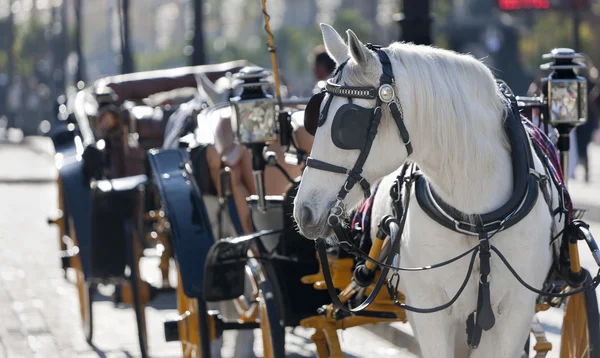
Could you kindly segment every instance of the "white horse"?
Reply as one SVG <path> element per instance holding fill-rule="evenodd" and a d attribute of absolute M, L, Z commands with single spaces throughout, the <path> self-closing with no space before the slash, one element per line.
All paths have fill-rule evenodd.
<path fill-rule="evenodd" d="M 382 50 L 390 57 L 395 78 L 395 89 L 414 151 L 409 158 L 417 164 L 432 187 L 445 202 L 465 213 L 482 214 L 498 208 L 510 198 L 513 188 L 511 150 L 503 125 L 505 107 L 491 71 L 484 64 L 470 56 L 431 47 L 402 43 L 394 43 Z M 424 358 L 464 357 L 511 358 L 520 356 L 528 335 L 534 313 L 536 295 L 523 287 L 516 281 L 497 256 L 491 255 L 491 303 L 496 325 L 489 331 L 484 331 L 478 348 L 463 354 L 457 354 L 455 341 L 466 342 L 465 325 L 467 318 L 476 308 L 479 277 L 478 260 L 465 291 L 451 307 L 437 313 L 423 314 L 407 312 Z M 533 209 L 523 220 L 494 236 L 490 242 L 499 249 L 525 281 L 540 288 L 551 264 L 551 251 L 548 245 L 553 220 L 543 196 L 539 195 Z M 478 245 L 477 238 L 449 230 L 432 220 L 416 202 L 413 191 L 401 245 L 400 267 L 418 267 L 442 262 Z M 303 235 L 311 239 L 332 236 L 332 231 L 327 222 L 327 216 L 347 176 L 307 167 L 304 172 L 295 202 L 294 216 Z M 407 160 L 407 151 L 389 111 L 385 108 L 378 132 L 363 168 L 363 176 L 370 184 L 387 175 L 380 187 L 374 203 L 372 238 L 380 218 L 390 211 L 389 189 L 395 174 L 391 174 Z M 331 26 L 321 24 L 325 48 L 338 65 L 349 59 L 343 70 L 340 83 L 346 86 L 378 87 L 383 68 L 377 56 L 360 42 L 351 30 L 347 31 L 348 45 Z M 447 303 L 458 290 L 466 274 L 469 256 L 440 269 L 402 274 L 400 289 L 405 295 L 407 305 L 428 308 Z M 336 96 L 332 101 L 324 123 L 316 132 L 310 157 L 347 168 L 352 168 L 359 154 L 359 150 L 342 150 L 332 143 L 331 124 L 336 112 L 348 100 Z M 360 203 L 362 192 L 357 184 L 344 200 L 351 207 Z M 354 103 L 366 108 L 375 107 L 375 100 L 353 99 Z M 543 165 L 534 154 L 535 169 L 543 173 Z"/>

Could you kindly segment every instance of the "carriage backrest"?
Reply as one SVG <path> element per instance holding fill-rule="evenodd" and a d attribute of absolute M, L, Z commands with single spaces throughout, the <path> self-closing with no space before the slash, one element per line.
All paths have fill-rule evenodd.
<path fill-rule="evenodd" d="M 245 66 L 252 64 L 245 60 L 238 60 L 217 64 L 197 66 L 184 67 L 162 70 L 140 72 L 122 75 L 106 77 L 95 82 L 95 87 L 109 86 L 116 93 L 119 99 L 117 104 L 121 104 L 125 100 L 143 100 L 153 94 L 170 91 L 176 89 L 189 87 L 194 88 L 198 87 L 196 76 L 201 73 L 213 82 L 229 73 L 235 73 Z"/>

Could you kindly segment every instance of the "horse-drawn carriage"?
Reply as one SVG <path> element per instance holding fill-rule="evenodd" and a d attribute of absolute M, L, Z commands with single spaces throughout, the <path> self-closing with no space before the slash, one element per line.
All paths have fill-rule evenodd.
<path fill-rule="evenodd" d="M 57 180 L 59 209 L 57 214 L 48 221 L 58 225 L 63 269 L 74 268 L 79 297 L 81 317 L 86 338 L 91 342 L 93 333 L 92 305 L 93 295 L 99 285 L 114 285 L 114 302 L 134 305 L 142 356 L 147 356 L 146 324 L 144 307 L 161 291 L 173 290 L 168 280 L 169 264 L 172 257 L 171 244 L 161 225 L 161 216 L 151 183 L 146 175 L 146 152 L 150 149 L 162 146 L 170 115 L 183 103 L 189 102 L 198 93 L 196 77 L 200 75 L 207 80 L 222 77 L 247 65 L 247 61 L 236 61 L 222 64 L 147 72 L 101 79 L 92 86 L 80 90 L 59 105 L 60 120 L 50 133 L 56 150 L 55 160 L 59 175 Z M 162 281 L 154 284 L 144 281 L 140 275 L 140 258 L 150 251 L 159 258 Z M 200 102 L 197 109 L 207 104 Z"/>
<path fill-rule="evenodd" d="M 78 92 L 74 108 L 77 126 L 55 138 L 60 175 L 62 212 L 60 233 L 73 241 L 65 251 L 77 273 L 83 320 L 91 335 L 91 309 L 87 285 L 98 282 L 131 280 L 142 351 L 146 355 L 143 310 L 145 290 L 137 265 L 145 232 L 162 243 L 164 259 L 175 258 L 178 275 L 177 294 L 178 318 L 164 323 L 166 340 L 181 340 L 184 357 L 209 357 L 219 349 L 217 342 L 223 331 L 261 328 L 264 357 L 285 357 L 285 327 L 303 326 L 312 329 L 318 357 L 343 357 L 336 330 L 365 324 L 412 320 L 424 357 L 453 356 L 456 326 L 463 325 L 471 356 L 508 357 L 524 348 L 529 356 L 529 331 L 534 335 L 536 357 L 544 357 L 552 347 L 539 323 L 530 319 L 536 312 L 565 305 L 560 357 L 600 357 L 600 327 L 595 290 L 599 280 L 580 267 L 577 240 L 585 240 L 598 260 L 598 250 L 588 228 L 574 216 L 553 144 L 545 133 L 519 117 L 519 110 L 541 109 L 542 117 L 564 134 L 585 116 L 577 85 L 550 92 L 550 100 L 519 101 L 505 85 L 497 85 L 481 63 L 447 52 L 410 46 L 383 49 L 362 43 L 349 31 L 348 47 L 334 30 L 323 25 L 325 44 L 339 66 L 334 79 L 310 101 L 283 99 L 278 94 L 278 76 L 274 70 L 274 89 L 265 70 L 250 66 L 232 69 L 223 91 L 216 90 L 209 66 L 187 77 L 209 100 L 183 99 L 166 123 L 155 107 L 128 106 L 122 99 L 137 99 L 186 86 L 159 75 L 152 86 L 110 78 L 96 88 L 95 101 L 109 104 L 88 110 L 85 99 L 93 95 L 85 90 Z M 452 181 L 427 164 L 435 158 L 451 173 L 486 176 L 488 181 L 477 189 L 493 188 L 461 201 L 460 210 L 449 204 L 456 190 L 473 188 L 474 183 Z M 477 137 L 481 152 L 470 156 L 481 171 L 466 174 L 457 163 L 469 166 L 474 163 L 456 159 L 456 146 L 474 143 L 464 133 Z M 114 136 L 116 144 L 103 143 L 107 152 L 117 151 L 109 166 L 103 165 L 96 138 L 87 122 Z M 573 68 L 573 52 L 553 52 L 555 80 L 578 82 L 561 71 Z M 424 114 L 444 114 L 456 120 L 453 127 L 436 128 Z M 482 107 L 452 103 L 468 92 Z M 497 124 L 481 125 L 473 113 L 498 117 Z M 120 113 L 115 107 L 128 110 L 127 123 L 100 113 Z M 504 239 L 504 231 L 514 226 L 519 245 Z M 561 95 L 568 114 L 553 114 Z M 486 85 L 469 89 L 467 73 Z M 456 245 L 427 239 L 457 236 Z M 451 264 L 440 278 L 428 271 Z M 552 221 L 559 213 L 564 230 L 556 230 Z M 162 137 L 145 138 L 143 128 L 153 128 L 146 133 L 161 133 Z M 304 236 L 317 238 L 318 253 Z M 419 256 L 410 244 L 428 248 Z M 470 213 L 502 208 L 480 217 Z M 550 250 L 539 250 L 553 234 Z M 460 122 L 457 113 L 464 113 L 471 122 Z M 415 162 L 403 163 L 415 149 Z M 67 140 L 60 141 L 75 128 L 79 131 Z M 409 209 L 410 196 L 419 202 Z M 512 280 L 511 274 L 535 296 Z M 398 271 L 427 271 L 401 275 Z M 119 176 L 107 179 L 106 170 Z M 497 152 L 511 153 L 499 160 Z M 314 146 L 306 132 L 316 136 Z M 347 195 L 352 207 L 343 206 Z M 456 93 L 435 91 L 453 88 Z M 464 282 L 457 277 L 467 270 Z M 124 128 L 113 133 L 105 128 Z M 470 276 L 475 266 L 480 275 Z M 395 56 L 405 56 L 401 65 Z M 459 260 L 470 255 L 470 263 Z M 503 178 L 512 171 L 512 180 Z"/>

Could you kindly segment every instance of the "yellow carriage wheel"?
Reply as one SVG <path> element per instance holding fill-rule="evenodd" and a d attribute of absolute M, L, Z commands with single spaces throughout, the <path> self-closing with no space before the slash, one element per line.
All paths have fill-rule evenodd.
<path fill-rule="evenodd" d="M 248 322 L 256 320 L 260 325 L 262 337 L 264 358 L 276 358 L 284 356 L 284 330 L 281 323 L 278 305 L 277 306 L 271 282 L 260 281 L 260 274 L 254 274 L 248 266 L 245 271 L 255 297 L 241 297 L 236 300 L 239 308 L 238 313 Z M 178 322 L 178 332 L 179 340 L 182 344 L 183 358 L 204 358 L 203 350 L 210 352 L 212 342 L 217 336 L 215 322 L 208 312 L 205 302 L 186 296 L 184 292 L 179 269 L 179 265 L 177 265 L 178 276 L 177 297 L 178 312 L 182 318 Z M 253 300 L 254 304 L 247 305 Z"/>
<path fill-rule="evenodd" d="M 199 314 L 196 299 L 192 298 L 186 296 L 183 290 L 183 285 L 179 271 L 179 267 L 177 264 L 178 282 L 176 291 L 177 297 L 177 306 L 179 314 L 186 317 L 178 321 L 178 327 L 179 341 L 181 342 L 183 353 L 183 358 L 202 358 L 198 314 Z"/>
<path fill-rule="evenodd" d="M 76 276 L 76 284 L 80 306 L 80 312 L 84 334 L 88 343 L 92 343 L 93 329 L 92 304 L 92 293 L 93 291 L 86 280 L 82 265 L 80 252 L 78 252 L 70 259 L 71 267 L 75 270 Z M 78 248 L 78 243 L 73 222 L 71 218 L 69 218 L 69 230 L 74 247 Z"/>
<path fill-rule="evenodd" d="M 571 296 L 567 300 L 565 312 L 562 326 L 560 356 L 562 358 L 600 358 L 600 322 L 596 292 L 594 290 L 590 290 Z M 587 279 L 591 279 L 590 274 L 586 271 Z"/>
<path fill-rule="evenodd" d="M 53 218 L 48 218 L 48 223 L 51 224 L 57 225 L 59 233 L 59 249 L 62 254 L 61 261 L 64 272 L 65 278 L 67 277 L 67 269 L 71 266 L 70 262 L 68 246 L 65 241 L 65 237 L 69 236 L 68 211 L 67 213 L 62 181 L 59 176 L 56 181 L 58 194 L 58 205 L 57 216 Z"/>
<path fill-rule="evenodd" d="M 259 305 L 260 326 L 261 330 L 263 345 L 263 358 L 276 358 L 274 350 L 274 346 L 273 335 L 269 321 L 269 312 L 265 301 L 261 294 Z"/>
<path fill-rule="evenodd" d="M 285 356 L 285 331 L 283 323 L 282 308 L 281 298 L 278 295 L 282 294 L 278 285 L 274 269 L 266 263 L 262 265 L 258 265 L 250 259 L 247 266 L 250 270 L 246 270 L 252 282 L 253 291 L 258 293 L 257 301 L 258 305 L 258 316 L 262 339 L 264 358 L 277 358 Z"/>
<path fill-rule="evenodd" d="M 148 283 L 141 278 L 140 262 L 143 255 L 143 248 L 141 241 L 144 236 L 143 216 L 144 212 L 144 198 L 145 190 L 144 186 L 138 186 L 135 198 L 135 206 L 134 215 L 135 223 L 133 227 L 132 235 L 129 238 L 130 242 L 129 251 L 130 256 L 128 265 L 130 268 L 130 275 L 128 280 L 131 285 L 131 290 L 137 326 L 138 339 L 142 358 L 148 357 L 148 345 L 147 328 L 145 308 L 150 300 L 150 287 Z"/>

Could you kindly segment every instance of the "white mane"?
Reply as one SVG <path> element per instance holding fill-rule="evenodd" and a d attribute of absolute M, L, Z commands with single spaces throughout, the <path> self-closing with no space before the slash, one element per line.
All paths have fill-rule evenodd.
<path fill-rule="evenodd" d="M 419 163 L 426 173 L 437 174 L 432 176 L 445 178 L 448 182 L 436 183 L 443 198 L 456 193 L 447 190 L 463 193 L 477 191 L 472 187 L 473 183 L 467 179 L 475 173 L 489 173 L 498 164 L 487 159 L 496 157 L 499 151 L 510 151 L 510 146 L 502 128 L 505 106 L 490 70 L 481 62 L 470 56 L 428 46 L 419 46 L 403 43 L 393 43 L 388 48 L 388 54 L 392 62 L 396 81 L 406 122 L 411 138 L 430 138 L 427 142 L 416 140 L 411 141 L 415 151 L 413 159 Z M 358 86 L 378 86 L 381 71 L 378 61 L 370 61 L 367 70 L 359 66 L 351 59 L 342 72 L 342 83 Z M 387 142 L 393 136 L 398 140 L 397 129 L 389 114 L 378 134 Z M 488 140 L 492 136 L 497 136 L 501 133 L 500 141 Z M 435 155 L 435 165 L 428 159 Z M 468 203 L 458 204 L 459 207 L 468 207 Z M 450 175 L 439 175 L 446 172 Z M 477 168 L 472 167 L 479 164 Z"/>

